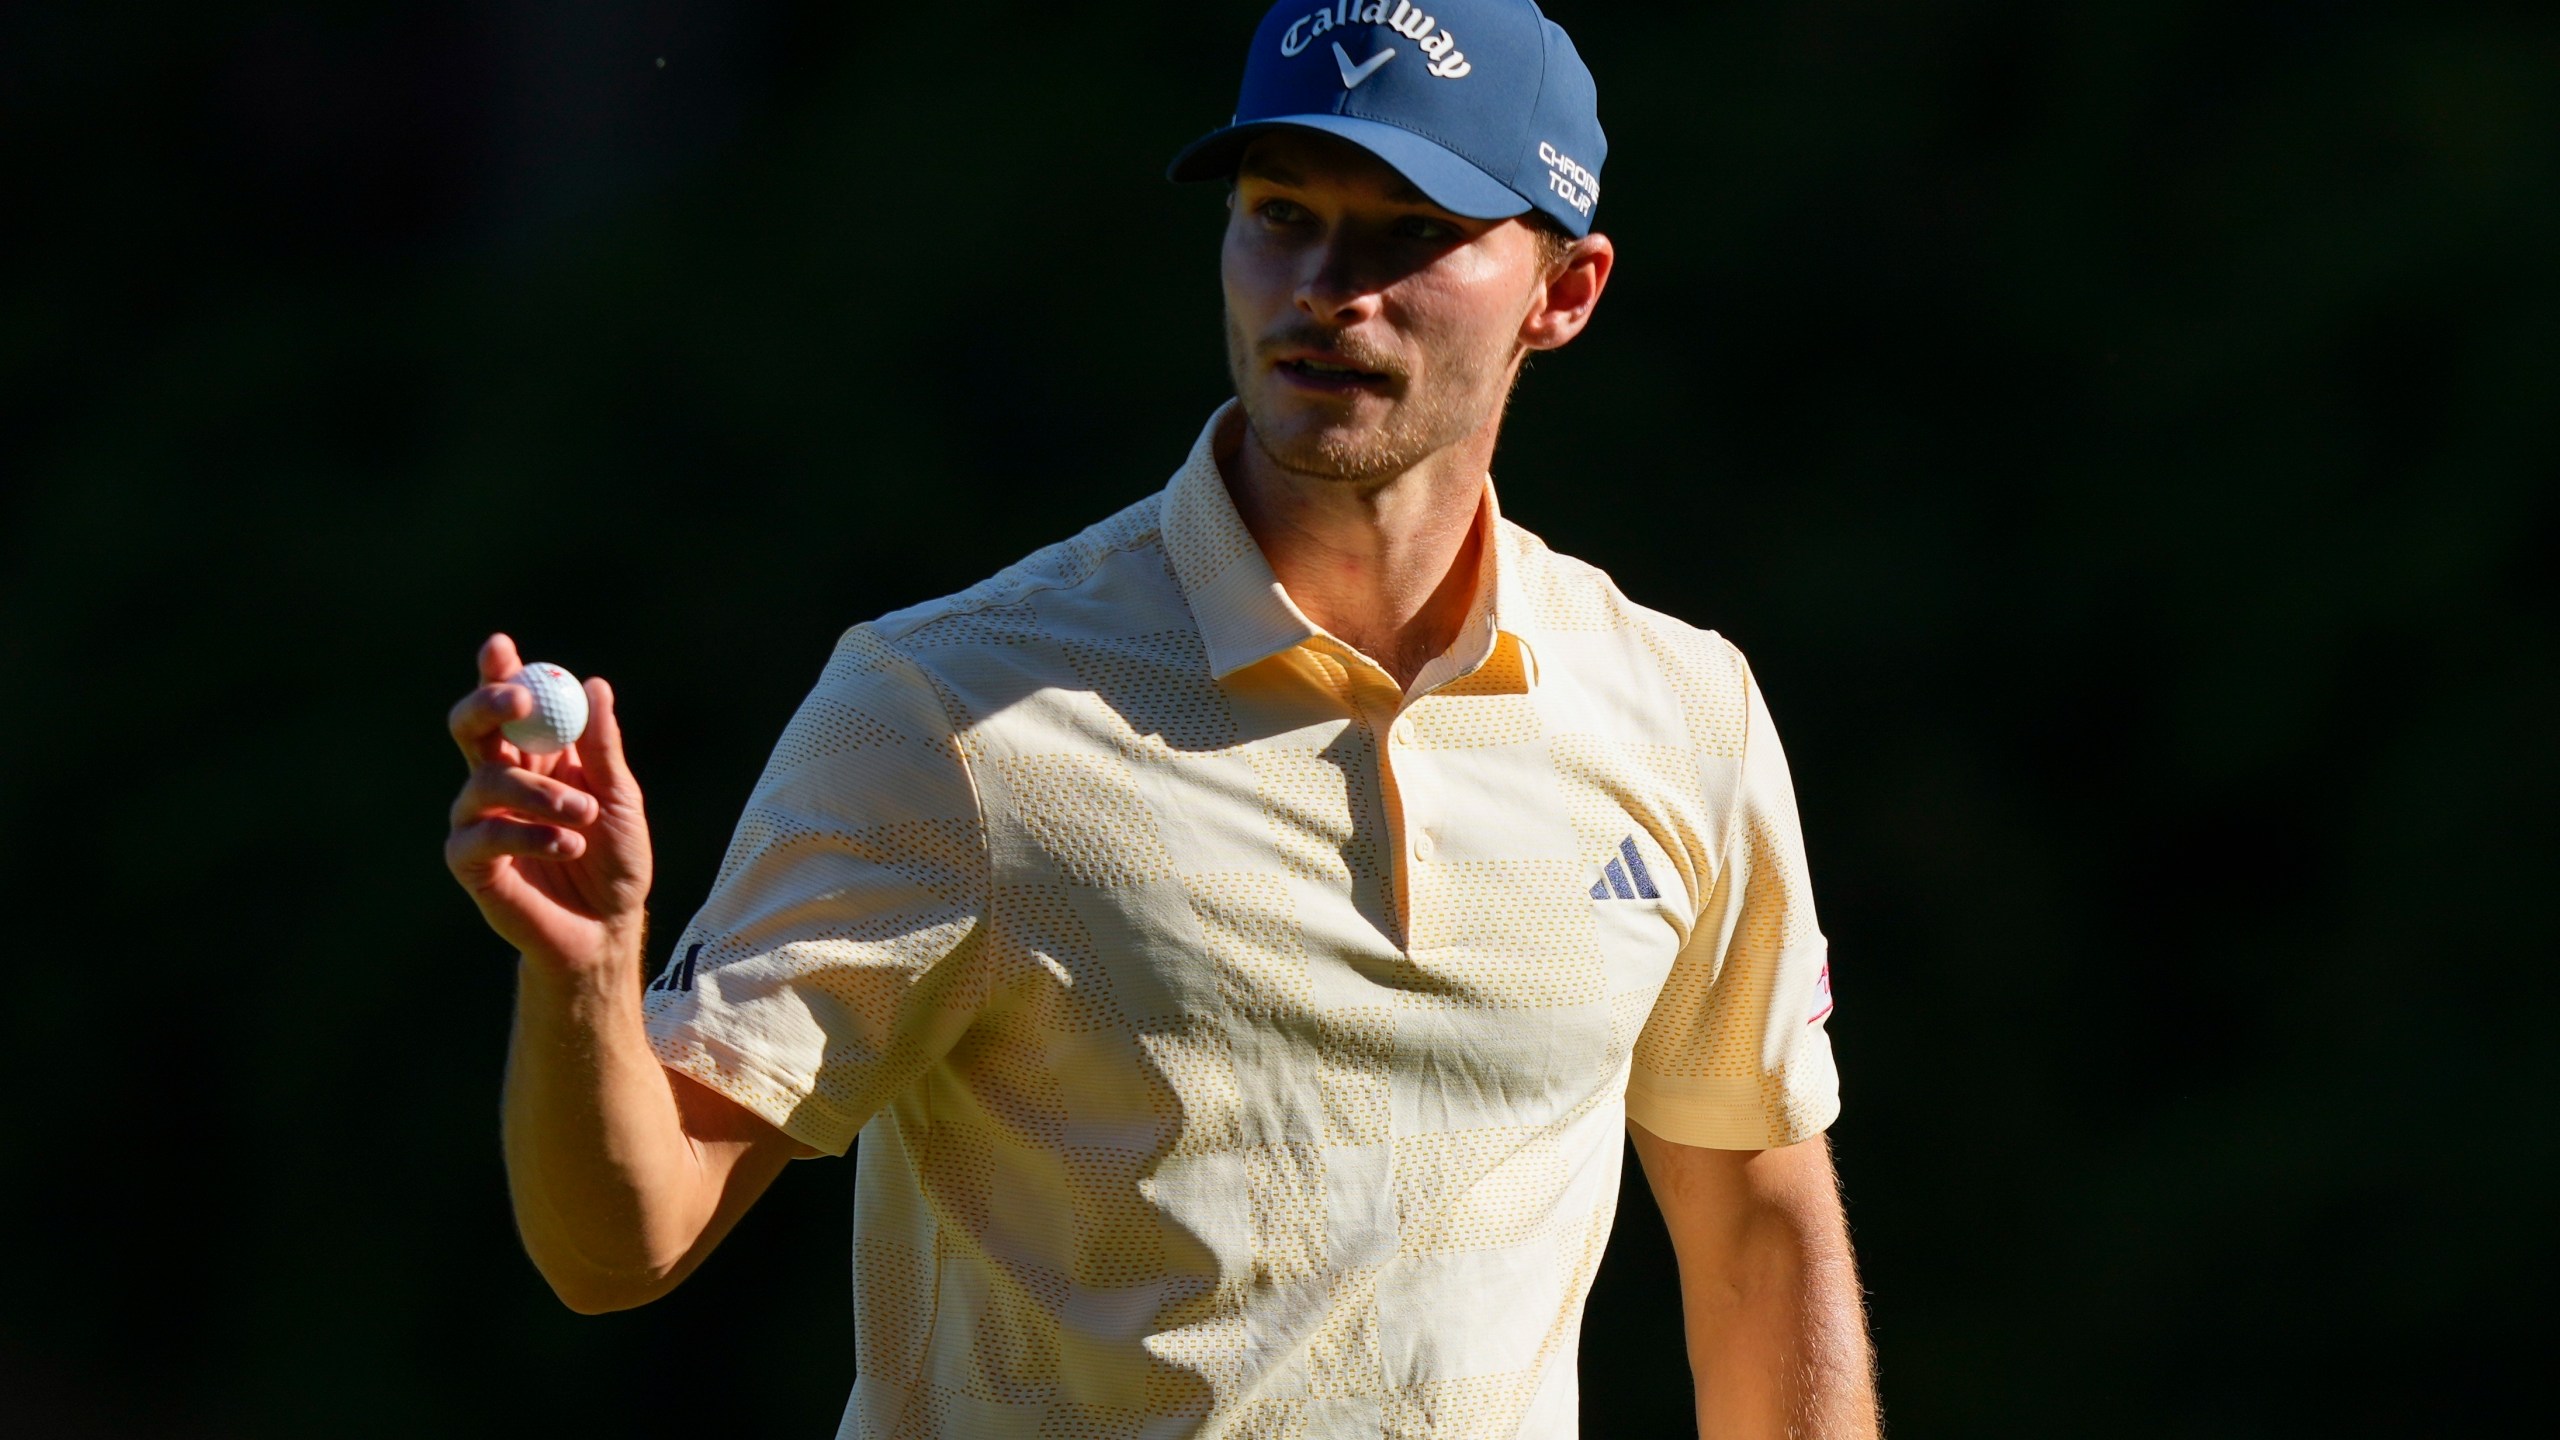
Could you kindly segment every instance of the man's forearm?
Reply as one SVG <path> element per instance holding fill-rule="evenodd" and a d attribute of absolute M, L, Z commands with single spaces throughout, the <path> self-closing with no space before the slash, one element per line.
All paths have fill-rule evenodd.
<path fill-rule="evenodd" d="M 710 1205 L 695 1148 L 686 1134 L 668 1077 L 649 1050 L 641 1013 L 642 981 L 636 952 L 630 963 L 587 974 L 567 974 L 527 961 L 521 965 L 504 1105 L 504 1145 L 515 1214 L 527 1250 L 564 1301 L 581 1311 L 609 1310 L 643 1302 L 659 1292 L 703 1228 Z"/>

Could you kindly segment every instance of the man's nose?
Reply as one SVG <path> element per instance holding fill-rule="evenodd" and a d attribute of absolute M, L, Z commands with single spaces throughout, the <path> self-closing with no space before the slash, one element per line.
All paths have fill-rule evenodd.
<path fill-rule="evenodd" d="M 1295 295 L 1296 306 L 1303 314 L 1330 326 L 1348 326 L 1375 316 L 1380 302 L 1379 287 L 1347 247 L 1334 239 L 1310 252 L 1307 267 Z"/>

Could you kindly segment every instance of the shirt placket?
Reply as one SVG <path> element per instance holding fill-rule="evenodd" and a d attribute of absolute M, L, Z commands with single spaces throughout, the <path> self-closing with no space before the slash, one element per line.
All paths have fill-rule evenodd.
<path fill-rule="evenodd" d="M 1399 752 L 1410 752 L 1416 732 L 1406 696 L 1387 673 L 1358 651 L 1331 641 L 1324 652 L 1341 697 L 1369 743 L 1388 835 L 1399 947 L 1411 952 L 1416 910 L 1427 894 L 1427 872 L 1439 845 L 1424 816 L 1416 813 L 1416 801 L 1398 764 Z"/>

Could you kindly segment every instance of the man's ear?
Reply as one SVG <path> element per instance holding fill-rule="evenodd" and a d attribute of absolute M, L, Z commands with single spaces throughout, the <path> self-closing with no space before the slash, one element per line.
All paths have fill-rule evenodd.
<path fill-rule="evenodd" d="M 1606 287 L 1614 265 L 1614 245 L 1606 235 L 1595 232 L 1574 242 L 1562 262 L 1546 278 L 1522 327 L 1521 342 L 1529 350 L 1554 350 L 1570 342 L 1586 327 Z"/>

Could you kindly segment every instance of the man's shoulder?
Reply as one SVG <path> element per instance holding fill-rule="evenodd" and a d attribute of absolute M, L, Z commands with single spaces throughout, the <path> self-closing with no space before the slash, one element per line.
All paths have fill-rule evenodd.
<path fill-rule="evenodd" d="M 1740 695 L 1749 671 L 1738 648 L 1721 633 L 1631 600 L 1604 570 L 1582 559 L 1554 550 L 1536 535 L 1506 520 L 1503 524 L 1504 561 L 1517 586 L 1536 634 L 1569 654 L 1587 650 L 1599 659 L 1624 658 L 1657 670 L 1679 690 L 1706 689 Z"/>
<path fill-rule="evenodd" d="M 854 626 L 841 636 L 828 669 L 828 681 L 931 690 L 954 725 L 970 728 L 1011 700 L 1077 679 L 1078 663 L 1090 649 L 1124 644 L 1133 636 L 1161 637 L 1193 625 L 1163 548 L 1160 520 L 1163 494 L 1150 495 L 1063 541 L 1042 548 L 964 590 L 900 609 Z"/>
<path fill-rule="evenodd" d="M 883 643 L 913 654 L 958 645 L 1002 643 L 1085 617 L 1097 598 L 1125 606 L 1162 597 L 1132 593 L 1110 584 L 1115 569 L 1133 564 L 1161 571 L 1161 492 L 1145 497 L 1072 537 L 1041 548 L 966 589 L 883 615 L 863 626 Z"/>

